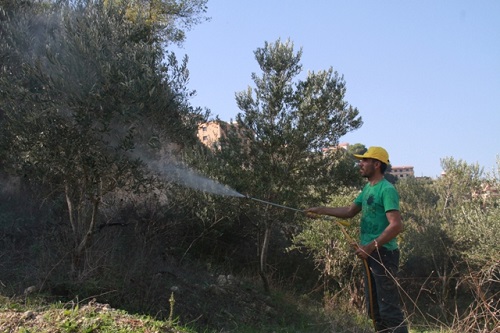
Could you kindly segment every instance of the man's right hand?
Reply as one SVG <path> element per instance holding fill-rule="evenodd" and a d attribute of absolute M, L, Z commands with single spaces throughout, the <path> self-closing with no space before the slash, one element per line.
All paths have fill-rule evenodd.
<path fill-rule="evenodd" d="M 312 207 L 314 208 L 309 208 L 304 211 L 307 217 L 315 219 L 320 217 L 322 215 L 317 212 L 318 211 L 318 207 Z"/>

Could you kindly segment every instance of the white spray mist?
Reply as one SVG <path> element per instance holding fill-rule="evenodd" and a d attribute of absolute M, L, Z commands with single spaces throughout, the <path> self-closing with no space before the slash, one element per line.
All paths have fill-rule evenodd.
<path fill-rule="evenodd" d="M 163 153 L 161 158 L 151 158 L 146 156 L 145 152 L 137 148 L 132 154 L 133 157 L 139 158 L 147 165 L 150 170 L 166 180 L 170 182 L 196 190 L 223 196 L 241 197 L 245 197 L 245 196 L 231 188 L 214 180 L 204 176 L 172 158 L 170 153 Z"/>

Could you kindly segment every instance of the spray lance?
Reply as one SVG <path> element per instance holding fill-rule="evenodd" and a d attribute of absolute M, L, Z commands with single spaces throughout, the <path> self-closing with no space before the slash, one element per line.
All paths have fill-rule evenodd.
<path fill-rule="evenodd" d="M 307 214 L 308 217 L 315 218 L 319 218 L 321 215 L 309 212 L 307 212 L 304 210 L 287 206 L 267 201 L 255 198 L 248 195 L 243 195 L 244 198 L 252 200 L 257 202 L 266 204 L 274 206 L 280 208 L 290 210 Z M 335 221 L 339 226 L 346 227 L 350 226 L 349 222 L 345 220 L 335 220 Z M 347 239 L 351 245 L 353 245 L 357 243 L 352 239 L 344 228 L 342 228 L 342 230 Z"/>
<path fill-rule="evenodd" d="M 287 206 L 282 205 L 275 203 L 263 200 L 248 196 L 249 195 L 244 195 L 245 198 L 258 202 L 271 205 L 277 207 L 284 209 L 290 210 L 298 212 L 302 212 L 304 213 L 305 211 L 300 209 L 294 208 Z"/>

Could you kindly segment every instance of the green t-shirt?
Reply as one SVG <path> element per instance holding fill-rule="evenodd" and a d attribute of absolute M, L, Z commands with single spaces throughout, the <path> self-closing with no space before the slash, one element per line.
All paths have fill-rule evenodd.
<path fill-rule="evenodd" d="M 393 185 L 385 179 L 383 179 L 372 186 L 370 183 L 366 184 L 362 191 L 355 200 L 354 203 L 362 208 L 362 213 L 360 229 L 360 241 L 361 245 L 365 245 L 371 242 L 381 234 L 389 224 L 388 220 L 385 213 L 392 210 L 399 210 L 399 196 Z M 386 249 L 393 250 L 398 248 L 397 240 L 395 238 L 383 245 Z"/>

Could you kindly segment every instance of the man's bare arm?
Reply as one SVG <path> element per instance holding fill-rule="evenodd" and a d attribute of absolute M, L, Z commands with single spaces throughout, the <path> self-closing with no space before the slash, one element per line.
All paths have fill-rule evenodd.
<path fill-rule="evenodd" d="M 386 214 L 389 224 L 386 228 L 376 240 L 378 246 L 381 246 L 394 238 L 403 231 L 403 226 L 400 212 L 396 210 L 386 212 Z"/>
<path fill-rule="evenodd" d="M 308 216 L 310 216 L 313 214 L 324 215 L 328 215 L 333 216 L 339 218 L 352 218 L 361 211 L 361 207 L 355 204 L 350 205 L 352 206 L 338 207 L 314 207 L 304 210 L 308 213 L 313 213 Z"/>

